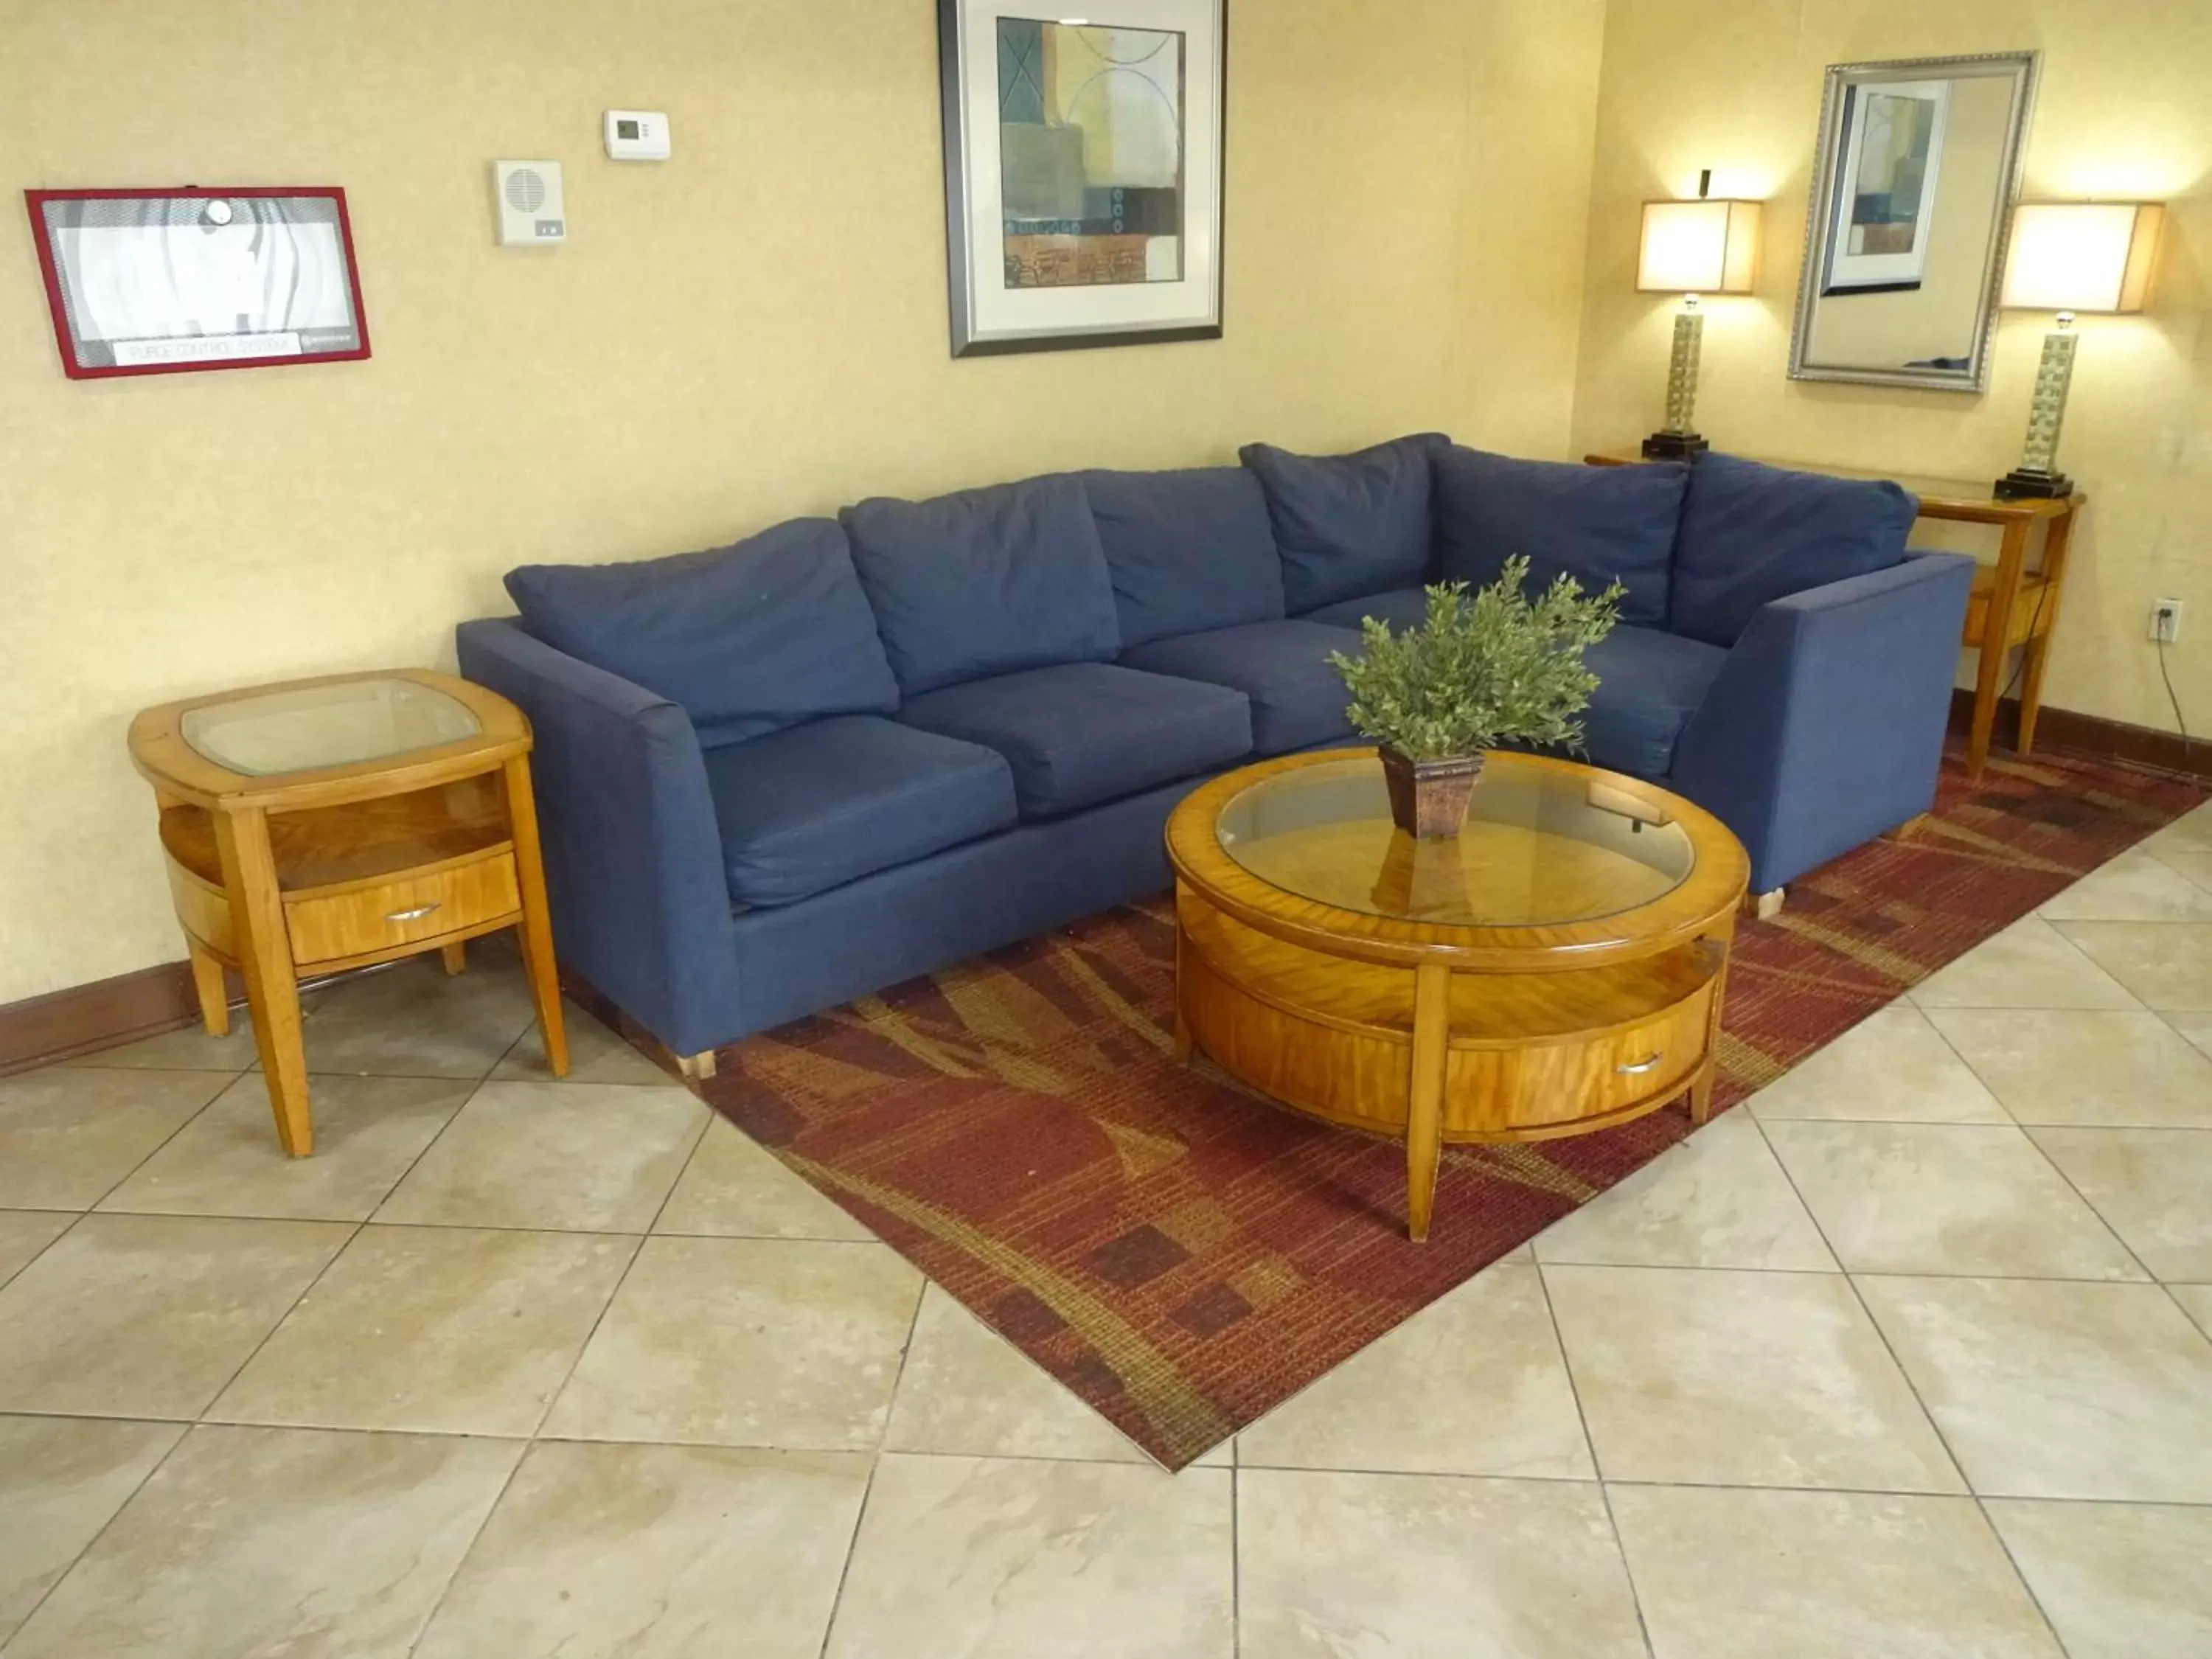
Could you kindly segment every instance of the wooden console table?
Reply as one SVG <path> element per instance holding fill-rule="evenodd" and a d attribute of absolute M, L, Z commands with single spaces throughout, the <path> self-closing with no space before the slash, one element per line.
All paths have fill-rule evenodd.
<path fill-rule="evenodd" d="M 313 1147 L 297 981 L 301 973 L 329 974 L 437 949 L 449 973 L 462 970 L 467 939 L 510 927 L 517 929 L 550 1069 L 565 1075 L 568 1066 L 528 762 L 532 734 L 520 710 L 488 689 L 428 671 L 392 670 L 251 688 L 145 710 L 130 726 L 130 757 L 155 792 L 173 902 L 186 940 L 205 1027 L 217 1036 L 229 1029 L 223 969 L 240 969 L 279 1139 L 286 1153 L 304 1158 Z"/>
<path fill-rule="evenodd" d="M 2087 498 L 2080 492 L 2057 499 L 2000 499 L 1969 482 L 1792 461 L 1768 464 L 1841 477 L 1891 480 L 1915 495 L 1923 520 L 1984 524 L 2002 531 L 1996 563 L 1983 565 L 1977 574 L 1962 635 L 1962 645 L 1978 653 L 1968 753 L 1969 775 L 1978 779 L 1986 763 L 2011 651 L 2023 650 L 2017 753 L 2032 753 L 2047 662 L 2049 641 L 2057 622 L 2074 522 Z M 1626 450 L 1586 454 L 1589 465 L 1622 465 L 1643 461 L 1641 453 Z M 2032 569 L 2028 563 L 2031 540 L 2038 525 L 2045 528 L 2040 559 Z"/>

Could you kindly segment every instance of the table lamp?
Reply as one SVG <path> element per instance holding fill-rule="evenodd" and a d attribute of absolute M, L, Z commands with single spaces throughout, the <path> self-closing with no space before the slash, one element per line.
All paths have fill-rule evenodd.
<path fill-rule="evenodd" d="M 1645 202 L 1644 208 L 1637 288 L 1639 292 L 1678 293 L 1685 296 L 1683 308 L 1675 317 L 1667 392 L 1665 426 L 1643 441 L 1642 453 L 1649 459 L 1692 459 L 1710 447 L 1692 424 L 1704 319 L 1698 305 L 1701 294 L 1749 294 L 1755 273 L 1759 203 L 1707 197 L 1711 172 L 1701 173 L 1698 199 Z"/>
<path fill-rule="evenodd" d="M 2072 493 L 2072 483 L 2056 468 L 2056 455 L 2079 337 L 2070 331 L 2077 312 L 2128 313 L 2143 309 L 2165 206 L 2149 203 L 2084 204 L 2023 204 L 2014 210 L 2001 305 L 2008 308 L 2055 311 L 2056 328 L 2045 335 L 2032 398 L 2021 463 L 1994 486 L 1999 498 L 2062 497 Z"/>

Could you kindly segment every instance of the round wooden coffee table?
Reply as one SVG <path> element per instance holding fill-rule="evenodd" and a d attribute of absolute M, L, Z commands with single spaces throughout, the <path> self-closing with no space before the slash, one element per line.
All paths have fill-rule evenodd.
<path fill-rule="evenodd" d="M 1708 1115 L 1726 965 L 1749 864 L 1734 834 L 1702 808 L 1644 781 L 1554 759 L 1492 754 L 1458 838 L 1419 843 L 1392 825 L 1380 763 L 1372 750 L 1342 750 L 1283 757 L 1227 774 L 1189 796 L 1170 818 L 1166 846 L 1177 878 L 1177 1042 L 1290 1107 L 1336 1123 L 1404 1139 L 1407 1150 L 1409 1234 L 1418 1242 L 1428 1233 L 1441 1143 L 1528 1139 L 1578 1133 L 1626 1121 L 1686 1096 L 1694 1121 Z"/>

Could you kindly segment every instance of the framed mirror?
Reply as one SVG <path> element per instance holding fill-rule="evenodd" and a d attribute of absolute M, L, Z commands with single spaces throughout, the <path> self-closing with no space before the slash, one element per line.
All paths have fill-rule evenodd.
<path fill-rule="evenodd" d="M 1792 379 L 1851 381 L 1969 392 L 1983 391 L 2010 209 L 2017 196 L 2039 55 L 2030 52 L 1832 65 L 1826 73 L 1789 374 Z"/>

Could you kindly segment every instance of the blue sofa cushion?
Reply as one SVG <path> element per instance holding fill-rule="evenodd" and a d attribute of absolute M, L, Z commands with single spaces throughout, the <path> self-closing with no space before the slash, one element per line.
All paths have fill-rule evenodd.
<path fill-rule="evenodd" d="M 1111 659 L 1121 648 L 1114 595 L 1099 536 L 1079 477 L 1065 474 L 962 492 L 921 502 L 878 498 L 846 508 L 840 516 L 852 540 L 854 559 L 899 687 L 908 696 L 951 684 L 1042 665 Z"/>
<path fill-rule="evenodd" d="M 1718 647 L 1654 629 L 1623 624 L 1585 652 L 1585 663 L 1601 680 L 1583 717 L 1588 759 L 1596 766 L 1649 779 L 1662 779 L 1671 771 L 1676 742 L 1689 719 L 1701 705 L 1729 653 Z"/>
<path fill-rule="evenodd" d="M 1403 438 L 1347 455 L 1322 458 L 1299 456 L 1265 444 L 1248 444 L 1239 454 L 1264 487 L 1276 544 L 1280 550 L 1287 611 L 1295 617 L 1345 599 L 1420 582 L 1426 577 L 1431 558 L 1431 453 L 1449 441 L 1440 434 Z"/>
<path fill-rule="evenodd" d="M 786 904 L 1006 828 L 1018 822 L 1012 782 L 1006 762 L 994 751 L 874 716 L 848 716 L 810 723 L 709 751 L 705 758 L 731 897 L 752 907 Z"/>
<path fill-rule="evenodd" d="M 1688 470 L 1674 464 L 1601 466 L 1513 459 L 1452 445 L 1434 456 L 1436 535 L 1440 576 L 1482 586 L 1497 580 L 1508 557 L 1525 554 L 1530 567 L 1526 592 L 1540 594 L 1562 574 L 1571 577 L 1587 592 L 1600 592 L 1617 579 L 1626 586 L 1620 615 L 1625 623 L 1663 625 L 1668 613 L 1668 575 Z"/>
<path fill-rule="evenodd" d="M 996 750 L 1011 766 L 1021 814 L 1026 820 L 1056 817 L 1226 764 L 1249 754 L 1252 744 L 1249 702 L 1241 692 L 1105 664 L 1072 664 L 1035 669 L 950 687 L 908 699 L 896 719 L 913 726 Z"/>
<path fill-rule="evenodd" d="M 1387 623 L 1395 633 L 1424 625 L 1426 613 L 1426 595 L 1425 587 L 1413 586 L 1338 602 L 1307 613 L 1304 620 L 1342 629 L 1358 629 L 1364 618 L 1371 616 Z"/>
<path fill-rule="evenodd" d="M 1327 659 L 1334 651 L 1357 652 L 1358 643 L 1341 629 L 1305 619 L 1257 622 L 1156 641 L 1124 653 L 1121 661 L 1131 668 L 1235 689 L 1250 699 L 1254 750 L 1264 757 L 1280 754 L 1348 737 L 1352 730 L 1346 713 L 1350 698 L 1343 680 Z"/>
<path fill-rule="evenodd" d="M 504 582 L 530 634 L 568 654 L 677 703 L 689 714 L 703 744 L 736 741 L 829 714 L 891 710 L 899 695 L 840 526 L 825 519 L 789 522 L 725 548 L 655 560 L 604 565 L 530 565 L 508 572 Z"/>
<path fill-rule="evenodd" d="M 1091 471 L 1082 476 L 1114 588 L 1121 644 L 1125 649 L 1165 637 L 1285 617 L 1283 574 L 1263 492 L 1255 475 L 1239 466 L 1146 473 Z"/>
<path fill-rule="evenodd" d="M 1720 646 L 1734 645 L 1759 609 L 1771 600 L 1899 564 L 1917 511 L 1916 499 L 1893 482 L 1840 479 L 1775 467 L 1713 453 L 1691 467 L 1675 554 L 1668 616 L 1672 630 Z"/>

